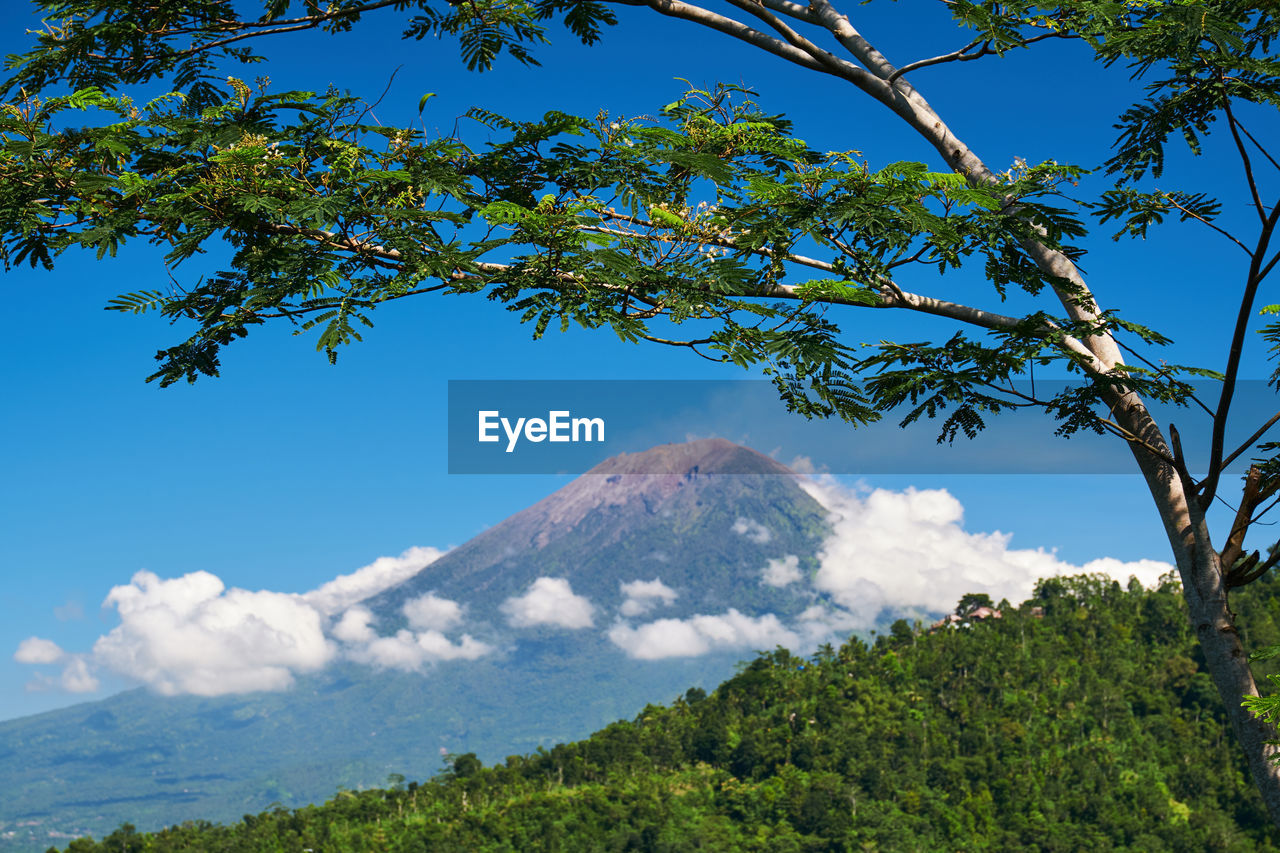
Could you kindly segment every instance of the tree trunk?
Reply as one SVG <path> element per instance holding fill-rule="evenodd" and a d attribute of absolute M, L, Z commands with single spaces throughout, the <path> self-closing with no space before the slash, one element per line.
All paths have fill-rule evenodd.
<path fill-rule="evenodd" d="M 1273 824 L 1280 829 L 1280 765 L 1272 760 L 1280 748 L 1267 742 L 1277 736 L 1273 726 L 1255 717 L 1241 705 L 1244 698 L 1259 695 L 1230 610 L 1218 552 L 1213 548 L 1205 517 L 1173 467 L 1138 444 L 1129 443 L 1164 525 L 1181 579 L 1191 621 L 1211 675 Z M 978 156 L 954 134 L 923 97 L 905 79 L 899 78 L 879 89 L 870 85 L 862 87 L 909 123 L 959 173 L 975 184 L 994 182 L 994 175 Z M 1098 309 L 1078 269 L 1066 255 L 1033 241 L 1024 241 L 1023 247 L 1044 272 L 1068 280 L 1079 289 L 1072 293 L 1054 288 L 1065 311 L 1075 321 L 1092 321 L 1098 317 Z M 1141 398 L 1134 393 L 1118 394 L 1107 400 L 1118 423 L 1145 443 L 1172 458 L 1168 444 Z M 1105 332 L 1084 341 L 1095 360 L 1090 369 L 1104 375 L 1125 362 L 1114 339 Z M 858 58 L 885 61 L 877 52 Z M 891 67 L 886 63 L 875 71 L 882 74 Z"/>
<path fill-rule="evenodd" d="M 1280 828 L 1280 766 L 1274 759 L 1280 748 L 1267 742 L 1277 736 L 1274 728 L 1241 706 L 1244 699 L 1259 694 L 1234 622 L 1218 553 L 1213 547 L 1205 516 L 1173 468 L 1135 443 L 1130 446 L 1162 519 L 1182 582 L 1189 618 L 1237 739 L 1243 749 L 1252 776 L 1273 824 Z M 1114 408 L 1118 422 L 1153 447 L 1169 453 L 1164 437 L 1141 400 L 1131 393 Z"/>

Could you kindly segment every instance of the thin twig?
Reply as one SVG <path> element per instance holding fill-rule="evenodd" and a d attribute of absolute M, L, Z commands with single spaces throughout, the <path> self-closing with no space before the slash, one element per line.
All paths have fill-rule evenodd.
<path fill-rule="evenodd" d="M 1222 461 L 1221 466 L 1224 468 L 1228 467 L 1234 460 L 1247 450 L 1273 426 L 1280 421 L 1280 411 L 1274 415 L 1261 427 L 1234 451 Z"/>
<path fill-rule="evenodd" d="M 1224 113 L 1228 119 L 1228 125 L 1239 152 L 1247 181 L 1254 205 L 1261 222 L 1266 223 L 1267 215 L 1262 203 L 1256 182 L 1253 173 L 1252 164 L 1245 145 L 1239 134 L 1235 118 L 1230 105 L 1230 97 L 1226 97 L 1223 102 Z"/>
<path fill-rule="evenodd" d="M 1001 53 L 990 47 L 990 40 L 978 38 L 964 47 L 950 53 L 916 61 L 900 67 L 886 78 L 886 82 L 891 84 L 904 74 L 925 67 L 951 62 L 970 61 Z M 1017 46 L 1022 47 L 1050 38 L 1077 38 L 1074 34 L 1055 32 L 1050 32 L 1020 41 Z M 981 50 L 975 53 L 967 52 L 981 45 Z"/>
<path fill-rule="evenodd" d="M 1182 212 L 1188 217 L 1196 220 L 1229 239 L 1243 250 L 1247 254 L 1252 254 L 1244 243 L 1224 229 L 1216 225 L 1211 221 L 1178 203 L 1175 197 L 1169 194 L 1165 194 L 1165 199 Z"/>
<path fill-rule="evenodd" d="M 1201 498 L 1201 509 L 1208 509 L 1220 478 L 1226 423 L 1234 392 L 1244 345 L 1244 340 L 1252 314 L 1255 299 L 1262 280 L 1261 259 L 1265 256 L 1271 236 L 1280 218 L 1280 205 L 1276 205 L 1264 220 L 1241 299 L 1229 352 L 1222 389 L 1214 417 L 1210 459 L 1205 482 L 1205 491 Z"/>

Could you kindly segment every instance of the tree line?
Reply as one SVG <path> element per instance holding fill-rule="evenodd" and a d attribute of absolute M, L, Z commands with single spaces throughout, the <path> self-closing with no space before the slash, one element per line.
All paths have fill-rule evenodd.
<path fill-rule="evenodd" d="M 692 689 L 666 706 L 650 705 L 632 720 L 614 723 L 588 738 L 485 767 L 474 755 L 451 756 L 438 777 L 417 783 L 393 776 L 383 790 L 341 791 L 327 803 L 291 810 L 275 808 L 228 826 L 194 822 L 145 834 L 126 824 L 103 840 L 76 839 L 66 853 L 133 851 L 223 853 L 331 851 L 656 851 L 1033 850 L 1230 851 L 1275 850 L 1280 844 L 1238 752 L 1173 579 L 1151 591 L 1098 576 L 1044 579 L 1021 606 L 998 603 L 1001 616 L 938 629 L 899 620 L 885 635 L 823 647 L 805 658 L 783 649 L 761 654 L 713 692 Z M 1280 581 L 1267 577 L 1232 599 L 1245 640 L 1253 648 L 1280 641 Z M 1270 672 L 1270 661 L 1255 664 L 1260 677 Z"/>

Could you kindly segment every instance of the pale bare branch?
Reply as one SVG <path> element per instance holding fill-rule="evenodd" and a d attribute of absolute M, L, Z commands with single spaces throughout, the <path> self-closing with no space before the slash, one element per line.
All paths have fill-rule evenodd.
<path fill-rule="evenodd" d="M 897 69 L 885 81 L 891 84 L 902 75 L 918 69 L 944 63 L 970 61 L 993 55 L 998 55 L 1002 52 L 990 47 L 990 40 L 978 38 L 964 47 L 952 52 L 912 62 Z M 1042 34 L 1020 41 L 1017 45 L 1023 47 L 1050 38 L 1070 38 L 1075 37 L 1068 33 L 1051 32 Z M 969 53 L 976 47 L 981 48 L 975 53 Z"/>
<path fill-rule="evenodd" d="M 646 6 L 663 15 L 692 22 L 726 34 L 800 66 L 848 80 L 861 88 L 884 84 L 864 69 L 833 56 L 830 63 L 822 62 L 784 40 L 764 33 L 736 20 L 679 0 L 612 0 L 620 4 Z"/>

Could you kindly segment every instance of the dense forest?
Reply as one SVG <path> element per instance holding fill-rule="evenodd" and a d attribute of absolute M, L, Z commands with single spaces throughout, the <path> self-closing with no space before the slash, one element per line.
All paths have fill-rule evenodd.
<path fill-rule="evenodd" d="M 392 776 L 383 790 L 341 791 L 326 805 L 268 811 L 227 827 L 197 822 L 146 834 L 125 825 L 103 840 L 77 839 L 68 853 L 135 851 L 316 851 L 600 851 L 1073 850 L 1194 851 L 1274 850 L 1280 847 L 1239 757 L 1172 580 L 1154 591 L 1096 576 L 1044 580 L 1020 607 L 999 603 L 1000 618 L 981 610 L 983 596 L 965 596 L 953 625 L 935 628 L 898 621 L 888 634 L 799 657 L 781 649 L 762 654 L 709 695 L 695 688 L 666 707 L 649 706 L 632 721 L 614 723 L 590 738 L 485 767 L 472 755 L 451 756 L 440 776 L 420 784 Z M 1269 577 L 1233 595 L 1247 649 L 1280 641 L 1280 583 Z"/>

